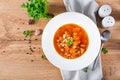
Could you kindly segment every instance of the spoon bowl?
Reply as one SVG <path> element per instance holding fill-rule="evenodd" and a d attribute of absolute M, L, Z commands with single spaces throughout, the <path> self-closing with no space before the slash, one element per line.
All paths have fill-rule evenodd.
<path fill-rule="evenodd" d="M 107 42 L 110 38 L 111 36 L 111 32 L 108 30 L 104 30 L 106 31 L 103 31 L 101 35 L 101 39 L 102 43 L 103 43 Z"/>

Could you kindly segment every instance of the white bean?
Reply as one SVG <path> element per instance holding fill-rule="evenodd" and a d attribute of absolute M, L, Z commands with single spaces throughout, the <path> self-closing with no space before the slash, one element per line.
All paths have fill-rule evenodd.
<path fill-rule="evenodd" d="M 65 49 L 61 49 L 62 53 L 64 50 Z"/>
<path fill-rule="evenodd" d="M 73 46 L 74 49 L 78 47 L 77 46 Z"/>
<path fill-rule="evenodd" d="M 66 34 L 63 34 L 63 38 L 65 39 L 66 38 Z"/>

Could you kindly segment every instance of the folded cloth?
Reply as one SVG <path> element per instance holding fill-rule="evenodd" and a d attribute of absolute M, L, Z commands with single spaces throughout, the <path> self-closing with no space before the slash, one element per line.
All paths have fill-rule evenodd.
<path fill-rule="evenodd" d="M 90 18 L 96 23 L 96 19 L 95 14 L 99 7 L 99 6 L 96 2 L 95 0 L 63 0 L 64 3 L 67 11 L 71 11 L 83 13 L 84 14 Z M 97 65 L 94 71 L 91 70 L 93 63 L 88 66 L 88 72 L 85 72 L 82 70 L 73 71 L 61 70 L 60 71 L 62 75 L 63 80 L 101 80 L 102 78 L 102 70 L 101 63 L 101 59 L 99 56 L 99 59 L 97 63 Z"/>

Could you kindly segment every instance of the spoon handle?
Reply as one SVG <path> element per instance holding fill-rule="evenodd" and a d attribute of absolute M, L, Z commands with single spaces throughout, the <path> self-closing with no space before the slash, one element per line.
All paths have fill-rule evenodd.
<path fill-rule="evenodd" d="M 98 54 L 94 61 L 92 68 L 92 71 L 94 71 L 96 67 L 97 63 L 99 59 L 100 54 L 103 47 L 104 43 L 102 43 Z"/>

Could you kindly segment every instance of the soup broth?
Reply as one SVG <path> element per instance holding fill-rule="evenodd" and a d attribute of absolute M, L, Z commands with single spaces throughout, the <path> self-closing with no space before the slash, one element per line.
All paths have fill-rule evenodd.
<path fill-rule="evenodd" d="M 79 57 L 84 54 L 88 47 L 89 43 L 89 41 L 87 33 L 82 27 L 76 24 L 75 24 L 69 23 L 71 24 L 66 24 L 60 27 L 55 33 L 54 38 L 54 42 L 53 40 L 54 44 L 54 47 L 55 49 L 58 53 L 59 54 L 63 57 L 69 59 L 74 59 Z"/>

